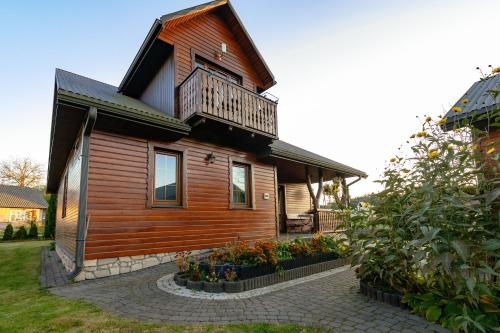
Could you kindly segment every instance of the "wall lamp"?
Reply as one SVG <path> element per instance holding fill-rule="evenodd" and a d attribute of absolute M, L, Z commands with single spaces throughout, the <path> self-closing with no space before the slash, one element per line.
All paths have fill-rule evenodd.
<path fill-rule="evenodd" d="M 211 153 L 208 153 L 205 159 L 208 163 L 212 164 L 214 163 L 216 158 L 213 152 L 209 152 Z"/>

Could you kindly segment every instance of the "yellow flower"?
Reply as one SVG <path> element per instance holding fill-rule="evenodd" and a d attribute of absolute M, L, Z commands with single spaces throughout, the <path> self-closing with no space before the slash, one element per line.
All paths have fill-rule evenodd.
<path fill-rule="evenodd" d="M 447 120 L 449 118 L 445 117 L 443 118 L 438 121 L 437 122 L 438 125 L 444 124 Z"/>
<path fill-rule="evenodd" d="M 429 122 L 427 123 L 431 122 L 432 118 L 429 116 L 427 117 L 426 118 L 426 122 Z"/>
<path fill-rule="evenodd" d="M 425 137 L 427 136 L 427 132 L 423 131 L 417 133 L 417 137 Z"/>
<path fill-rule="evenodd" d="M 465 146 L 460 146 L 460 151 L 463 152 L 467 149 L 466 148 Z"/>
<path fill-rule="evenodd" d="M 456 106 L 452 108 L 452 111 L 456 113 L 458 113 L 462 111 L 462 108 L 461 108 L 457 106 Z"/>
<path fill-rule="evenodd" d="M 462 102 L 460 103 L 465 105 L 469 103 L 471 101 L 467 98 L 465 98 L 461 101 Z"/>
<path fill-rule="evenodd" d="M 500 73 L 500 67 L 495 67 L 497 68 L 492 69 L 492 74 L 495 74 Z"/>
<path fill-rule="evenodd" d="M 491 148 L 487 151 L 488 156 L 489 155 L 490 155 L 494 153 L 495 151 L 495 147 L 493 147 Z"/>
<path fill-rule="evenodd" d="M 428 154 L 429 159 L 433 159 L 439 156 L 439 152 L 436 150 L 430 150 Z"/>

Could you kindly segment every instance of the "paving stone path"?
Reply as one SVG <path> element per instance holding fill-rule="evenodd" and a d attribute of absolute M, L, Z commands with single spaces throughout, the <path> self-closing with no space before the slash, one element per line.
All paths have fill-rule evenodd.
<path fill-rule="evenodd" d="M 68 283 L 67 273 L 66 273 L 58 256 L 55 251 L 49 251 L 49 247 L 45 247 L 42 249 L 41 262 L 41 272 L 39 281 L 42 288 L 54 287 L 58 286 L 62 286 Z"/>
<path fill-rule="evenodd" d="M 352 270 L 348 270 L 263 295 L 237 300 L 206 300 L 179 296 L 160 290 L 157 286 L 158 279 L 174 272 L 176 267 L 172 264 L 166 264 L 122 275 L 70 284 L 61 285 L 60 276 L 64 272 L 54 253 L 44 250 L 42 260 L 42 279 L 49 280 L 58 286 L 50 289 L 54 294 L 74 299 L 83 299 L 98 305 L 104 310 L 124 317 L 152 322 L 189 323 L 211 322 L 224 323 L 258 322 L 279 323 L 295 323 L 311 326 L 317 326 L 332 330 L 337 333 L 350 332 L 403 332 L 449 332 L 439 326 L 431 324 L 419 317 L 411 314 L 407 311 L 368 299 L 358 292 L 359 285 Z"/>

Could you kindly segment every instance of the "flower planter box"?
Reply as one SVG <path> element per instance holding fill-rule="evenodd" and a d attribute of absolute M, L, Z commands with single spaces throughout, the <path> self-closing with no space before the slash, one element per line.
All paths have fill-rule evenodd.
<path fill-rule="evenodd" d="M 188 278 L 187 273 L 181 272 L 179 272 L 174 275 L 174 280 L 177 285 L 182 286 L 186 286 Z"/>
<path fill-rule="evenodd" d="M 186 285 L 187 289 L 190 289 L 199 291 L 203 289 L 203 281 L 197 281 L 187 280 L 187 284 Z"/>
<path fill-rule="evenodd" d="M 224 282 L 203 282 L 203 289 L 205 292 L 214 293 L 222 293 L 224 290 Z"/>
<path fill-rule="evenodd" d="M 224 284 L 224 291 L 227 293 L 235 293 L 242 292 L 246 289 L 244 289 L 244 284 L 240 281 L 236 281 L 228 282 L 230 281 L 225 281 Z"/>
<path fill-rule="evenodd" d="M 186 286 L 188 289 L 199 290 L 203 290 L 209 292 L 220 292 L 224 291 L 228 293 L 236 293 L 264 287 L 278 283 L 295 279 L 336 268 L 340 267 L 349 263 L 349 260 L 345 258 L 330 260 L 307 265 L 287 270 L 282 270 L 278 272 L 273 271 L 273 273 L 252 278 L 230 282 L 226 281 L 225 282 L 213 283 L 208 282 L 187 280 Z M 174 274 L 174 279 L 180 280 L 181 275 L 180 273 L 176 279 Z"/>
<path fill-rule="evenodd" d="M 391 293 L 382 291 L 375 288 L 370 287 L 364 282 L 360 280 L 360 289 L 361 293 L 369 297 L 370 298 L 378 301 L 405 309 L 407 305 L 401 302 L 401 295 Z"/>
<path fill-rule="evenodd" d="M 346 260 L 344 259 L 338 259 L 338 256 L 334 253 L 327 253 L 304 257 L 299 257 L 291 259 L 279 261 L 276 266 L 270 264 L 260 265 L 235 265 L 227 263 L 215 265 L 215 271 L 220 277 L 224 277 L 224 272 L 228 269 L 235 270 L 239 280 L 245 280 L 267 275 L 275 273 L 277 270 L 289 270 L 301 267 L 312 265 L 323 262 L 331 261 L 336 259 L 341 260 Z M 200 265 L 200 269 L 208 273 L 209 271 L 209 264 L 203 261 Z"/>

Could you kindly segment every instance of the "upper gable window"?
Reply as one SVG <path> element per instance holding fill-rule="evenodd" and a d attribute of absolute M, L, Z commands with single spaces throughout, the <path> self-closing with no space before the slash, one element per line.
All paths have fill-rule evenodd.
<path fill-rule="evenodd" d="M 235 74 L 223 68 L 203 59 L 199 57 L 195 57 L 195 68 L 202 68 L 208 71 L 212 74 L 220 77 L 226 80 L 235 84 L 242 85 L 242 80 L 241 76 Z"/>

